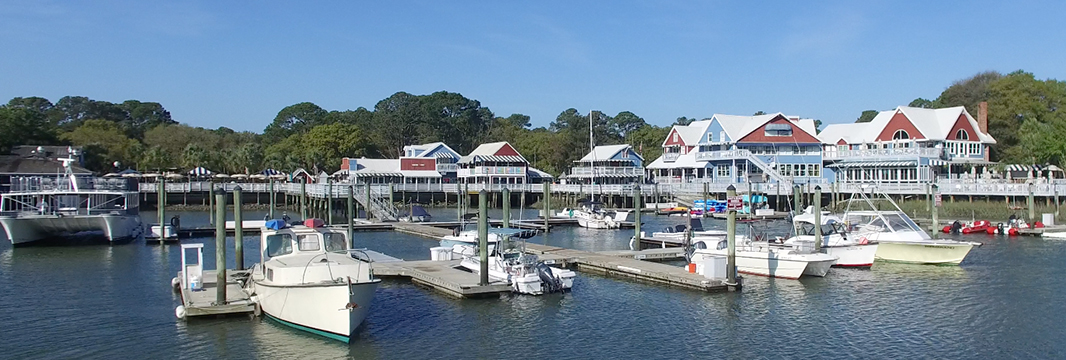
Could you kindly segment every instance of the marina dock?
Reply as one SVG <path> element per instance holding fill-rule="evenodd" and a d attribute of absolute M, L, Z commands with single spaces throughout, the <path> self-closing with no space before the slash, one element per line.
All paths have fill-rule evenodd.
<path fill-rule="evenodd" d="M 511 284 L 501 281 L 491 279 L 489 285 L 479 286 L 479 275 L 458 267 L 461 260 L 452 260 L 448 261 L 408 261 L 374 262 L 374 275 L 383 278 L 408 278 L 416 284 L 428 287 L 454 297 L 467 298 L 489 297 L 511 292 Z"/>
<path fill-rule="evenodd" d="M 651 256 L 665 257 L 669 254 L 675 256 L 676 252 L 672 253 L 661 249 L 654 250 L 619 252 L 592 252 L 535 244 L 526 244 L 526 252 L 537 255 L 543 260 L 567 266 L 574 266 L 580 271 L 585 271 L 613 276 L 619 276 L 633 279 L 688 289 L 711 292 L 732 290 L 740 287 L 740 285 L 730 286 L 725 283 L 725 279 L 710 279 L 698 274 L 688 272 L 685 268 L 650 261 L 638 260 L 640 258 L 647 259 Z"/>
<path fill-rule="evenodd" d="M 201 290 L 192 291 L 184 282 L 182 273 L 178 272 L 176 277 L 181 282 L 179 291 L 183 306 L 176 310 L 178 318 L 184 318 L 208 316 L 217 316 L 233 314 L 251 313 L 255 312 L 255 305 L 247 294 L 236 280 L 239 277 L 244 277 L 249 274 L 249 270 L 240 271 L 231 269 L 227 271 L 226 294 L 226 304 L 216 304 L 217 274 L 216 270 L 204 270 L 202 279 L 203 283 Z"/>

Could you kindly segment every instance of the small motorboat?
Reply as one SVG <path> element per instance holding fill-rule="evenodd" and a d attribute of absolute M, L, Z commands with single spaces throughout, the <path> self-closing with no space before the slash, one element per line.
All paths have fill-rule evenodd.
<path fill-rule="evenodd" d="M 681 206 L 674 207 L 668 208 L 658 210 L 657 215 L 685 215 L 689 213 L 689 208 Z"/>
<path fill-rule="evenodd" d="M 525 243 L 516 241 L 510 236 L 502 236 L 498 245 L 489 249 L 488 264 L 488 274 L 490 278 L 510 283 L 513 292 L 521 294 L 536 295 L 568 291 L 572 288 L 576 275 L 575 271 L 550 266 L 535 255 L 525 253 L 524 249 Z M 474 273 L 480 273 L 481 263 L 477 247 L 456 244 L 455 248 L 465 248 L 462 252 L 462 259 L 459 266 L 464 268 Z"/>
<path fill-rule="evenodd" d="M 963 234 L 980 233 L 987 233 L 988 229 L 993 228 L 990 222 L 986 220 L 980 220 L 964 224 L 958 221 L 956 221 L 950 225 L 946 226 L 942 229 L 942 233 L 959 233 Z"/>

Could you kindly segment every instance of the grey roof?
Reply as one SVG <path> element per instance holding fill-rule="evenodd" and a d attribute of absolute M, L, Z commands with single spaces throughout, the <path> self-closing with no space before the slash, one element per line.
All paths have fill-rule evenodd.
<path fill-rule="evenodd" d="M 0 174 L 9 175 L 48 175 L 63 174 L 64 170 L 61 162 L 53 159 L 33 156 L 3 155 L 0 158 Z M 91 171 L 76 165 L 71 165 L 75 174 L 91 174 Z"/>
<path fill-rule="evenodd" d="M 11 154 L 26 157 L 37 154 L 38 147 L 42 152 L 41 156 L 50 157 L 60 157 L 69 155 L 68 150 L 72 148 L 80 153 L 82 147 L 72 146 L 48 146 L 26 145 L 19 145 L 12 148 L 10 152 Z"/>

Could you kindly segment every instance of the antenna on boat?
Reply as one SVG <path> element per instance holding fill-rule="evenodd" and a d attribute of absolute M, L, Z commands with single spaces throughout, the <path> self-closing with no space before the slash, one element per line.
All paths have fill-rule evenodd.
<path fill-rule="evenodd" d="M 72 147 L 68 147 L 67 152 L 67 157 L 63 158 L 57 158 L 57 160 L 61 162 L 64 169 L 64 174 L 68 179 L 70 183 L 71 188 L 75 191 L 79 191 L 77 182 L 72 169 L 72 162 L 76 161 L 73 156 L 77 155 L 77 150 L 73 149 Z"/>

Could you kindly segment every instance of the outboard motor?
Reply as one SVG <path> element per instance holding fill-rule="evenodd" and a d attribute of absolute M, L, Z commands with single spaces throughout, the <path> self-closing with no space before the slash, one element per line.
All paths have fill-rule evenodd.
<path fill-rule="evenodd" d="M 558 292 L 562 290 L 562 285 L 560 281 L 555 277 L 550 267 L 542 262 L 536 265 L 536 271 L 540 279 L 545 286 L 546 287 L 545 292 L 548 293 L 553 293 Z"/>
<path fill-rule="evenodd" d="M 951 233 L 955 234 L 959 234 L 963 226 L 960 222 L 956 220 L 952 223 L 951 228 Z"/>

